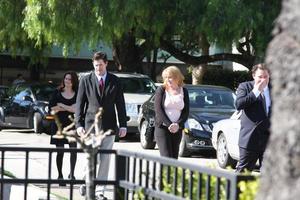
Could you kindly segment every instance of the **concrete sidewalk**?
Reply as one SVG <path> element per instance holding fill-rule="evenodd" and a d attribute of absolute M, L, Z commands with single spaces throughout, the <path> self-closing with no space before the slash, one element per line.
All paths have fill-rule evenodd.
<path fill-rule="evenodd" d="M 49 144 L 50 136 L 43 134 L 34 134 L 25 132 L 17 133 L 12 130 L 2 130 L 0 133 L 0 146 L 41 147 L 56 147 Z M 37 152 L 33 152 L 29 154 L 29 165 L 28 176 L 29 178 L 48 179 L 48 161 L 49 157 L 47 153 Z M 5 158 L 4 169 L 10 172 L 16 177 L 21 178 L 25 177 L 25 152 L 5 152 Z M 40 200 L 47 199 L 47 185 L 45 184 L 34 185 L 30 184 L 27 189 L 28 200 Z M 24 185 L 11 185 L 5 184 L 5 188 L 4 192 L 5 196 L 4 200 L 17 200 L 24 199 Z M 70 199 L 70 189 L 69 185 L 65 186 L 58 186 L 58 184 L 52 184 L 50 190 L 51 200 L 65 200 Z M 74 176 L 79 179 L 82 179 L 84 173 L 85 163 L 85 154 L 81 153 L 77 155 L 77 161 Z M 63 170 L 64 177 L 67 178 L 70 170 L 70 157 L 69 153 L 65 153 L 64 159 Z M 52 180 L 58 177 L 55 160 L 56 158 L 56 153 L 52 154 L 51 176 Z M 73 200 L 83 200 L 86 199 L 79 194 L 79 185 L 73 185 Z M 111 162 L 109 177 L 110 180 L 114 179 L 113 173 L 114 171 L 114 162 Z M 112 192 L 104 193 L 110 199 L 112 199 Z"/>
<path fill-rule="evenodd" d="M 18 185 L 4 184 L 3 191 L 4 189 L 3 196 L 3 200 L 18 200 L 25 199 L 24 197 L 25 187 L 22 185 Z M 47 192 L 44 191 L 40 189 L 40 188 L 33 185 L 28 185 L 27 190 L 27 199 L 30 200 L 42 200 L 47 199 Z M 58 198 L 52 194 L 50 196 L 50 200 L 59 200 L 62 198 Z"/>

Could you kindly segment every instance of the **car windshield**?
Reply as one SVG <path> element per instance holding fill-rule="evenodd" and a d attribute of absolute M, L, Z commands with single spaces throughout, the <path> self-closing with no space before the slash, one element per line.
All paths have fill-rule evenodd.
<path fill-rule="evenodd" d="M 52 95 L 55 90 L 56 89 L 54 85 L 49 84 L 45 84 L 43 85 L 35 85 L 31 86 L 33 94 L 34 94 L 37 100 L 42 101 L 49 101 Z"/>
<path fill-rule="evenodd" d="M 227 109 L 235 109 L 234 103 L 235 99 L 235 95 L 232 91 L 212 88 L 190 88 L 189 91 L 190 104 L 190 108 L 206 108 Z"/>
<path fill-rule="evenodd" d="M 123 87 L 124 93 L 145 94 L 151 94 L 155 92 L 156 87 L 154 83 L 151 79 L 147 78 L 134 78 L 130 77 L 130 78 L 121 77 L 120 79 Z"/>

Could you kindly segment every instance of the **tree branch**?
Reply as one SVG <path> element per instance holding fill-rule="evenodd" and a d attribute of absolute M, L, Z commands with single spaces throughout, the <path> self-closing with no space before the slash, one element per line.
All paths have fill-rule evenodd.
<path fill-rule="evenodd" d="M 168 52 L 177 59 L 188 64 L 193 65 L 197 65 L 206 64 L 210 62 L 221 61 L 230 61 L 238 63 L 242 65 L 243 65 L 249 69 L 253 66 L 256 57 L 251 55 L 234 54 L 228 53 L 223 53 L 211 55 L 195 56 L 193 56 L 183 52 L 172 45 L 172 44 L 165 40 L 161 39 L 160 41 L 160 45 L 162 49 Z"/>

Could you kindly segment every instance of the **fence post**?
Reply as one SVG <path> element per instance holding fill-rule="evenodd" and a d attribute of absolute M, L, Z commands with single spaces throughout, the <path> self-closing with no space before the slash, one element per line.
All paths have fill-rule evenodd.
<path fill-rule="evenodd" d="M 124 156 L 122 156 L 117 153 L 116 157 L 115 168 L 116 172 L 115 170 L 117 184 L 114 191 L 114 198 L 115 200 L 120 199 L 124 199 L 125 189 L 121 187 L 120 186 L 120 182 L 121 180 L 125 180 L 126 174 L 126 167 L 127 169 L 126 162 L 126 157 Z"/>

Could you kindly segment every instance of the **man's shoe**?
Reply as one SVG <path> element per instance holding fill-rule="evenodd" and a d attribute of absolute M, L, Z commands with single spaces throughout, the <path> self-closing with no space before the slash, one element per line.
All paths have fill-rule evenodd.
<path fill-rule="evenodd" d="M 80 184 L 79 191 L 79 192 L 81 196 L 85 196 L 86 194 L 86 186 L 87 185 L 83 184 L 81 186 Z"/>

